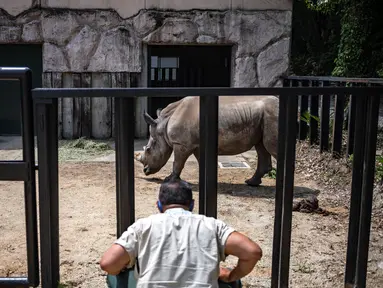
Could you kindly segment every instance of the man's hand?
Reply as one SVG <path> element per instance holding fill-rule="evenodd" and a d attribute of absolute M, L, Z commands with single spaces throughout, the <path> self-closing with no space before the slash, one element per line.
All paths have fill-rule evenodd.
<path fill-rule="evenodd" d="M 220 267 L 220 271 L 219 280 L 225 282 L 227 282 L 228 283 L 233 281 L 230 281 L 230 276 L 231 270 L 230 270 L 226 268 Z"/>

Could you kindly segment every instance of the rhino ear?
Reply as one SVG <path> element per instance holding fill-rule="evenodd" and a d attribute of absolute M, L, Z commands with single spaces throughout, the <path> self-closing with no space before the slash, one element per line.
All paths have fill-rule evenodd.
<path fill-rule="evenodd" d="M 144 112 L 144 118 L 147 124 L 154 126 L 157 124 L 155 120 L 146 112 Z"/>
<path fill-rule="evenodd" d="M 159 117 L 162 110 L 161 108 L 160 108 L 156 110 L 156 114 L 158 118 Z"/>

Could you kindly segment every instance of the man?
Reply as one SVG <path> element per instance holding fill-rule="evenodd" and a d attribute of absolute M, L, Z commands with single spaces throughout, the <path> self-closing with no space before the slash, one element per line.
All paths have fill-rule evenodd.
<path fill-rule="evenodd" d="M 140 219 L 130 226 L 112 246 L 106 251 L 101 260 L 100 265 L 103 270 L 112 275 L 117 275 L 124 269 L 136 266 L 137 287 L 205 287 L 218 288 L 218 279 L 224 282 L 234 282 L 250 273 L 262 256 L 262 250 L 258 245 L 242 234 L 236 231 L 221 221 L 214 218 L 192 213 L 194 202 L 191 189 L 187 183 L 181 180 L 162 183 L 160 188 L 157 206 L 161 213 Z M 219 266 L 220 261 L 224 261 L 227 255 L 232 255 L 238 257 L 237 265 L 232 271 Z"/>

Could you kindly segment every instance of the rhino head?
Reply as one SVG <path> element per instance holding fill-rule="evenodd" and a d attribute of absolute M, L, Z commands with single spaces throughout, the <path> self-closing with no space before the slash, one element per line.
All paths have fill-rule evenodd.
<path fill-rule="evenodd" d="M 142 148 L 144 149 L 143 153 L 135 155 L 135 159 L 144 165 L 143 172 L 147 175 L 155 174 L 166 164 L 169 159 L 171 155 L 173 150 L 171 146 L 166 142 L 166 121 L 158 117 L 157 119 L 153 119 L 148 113 L 144 112 L 144 118 L 149 127 L 150 136 L 147 145 Z M 161 115 L 160 114 L 160 110 L 157 110 L 157 116 Z"/>

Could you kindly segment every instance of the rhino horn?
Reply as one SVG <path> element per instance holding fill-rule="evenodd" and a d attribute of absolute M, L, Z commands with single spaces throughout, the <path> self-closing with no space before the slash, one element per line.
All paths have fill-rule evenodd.
<path fill-rule="evenodd" d="M 135 153 L 134 155 L 134 159 L 137 161 L 142 162 L 142 155 L 139 153 Z"/>
<path fill-rule="evenodd" d="M 155 126 L 156 125 L 156 121 L 146 112 L 144 112 L 144 118 L 147 123 L 147 124 Z"/>
<path fill-rule="evenodd" d="M 160 108 L 156 110 L 157 117 L 159 117 L 162 110 L 161 108 Z"/>

